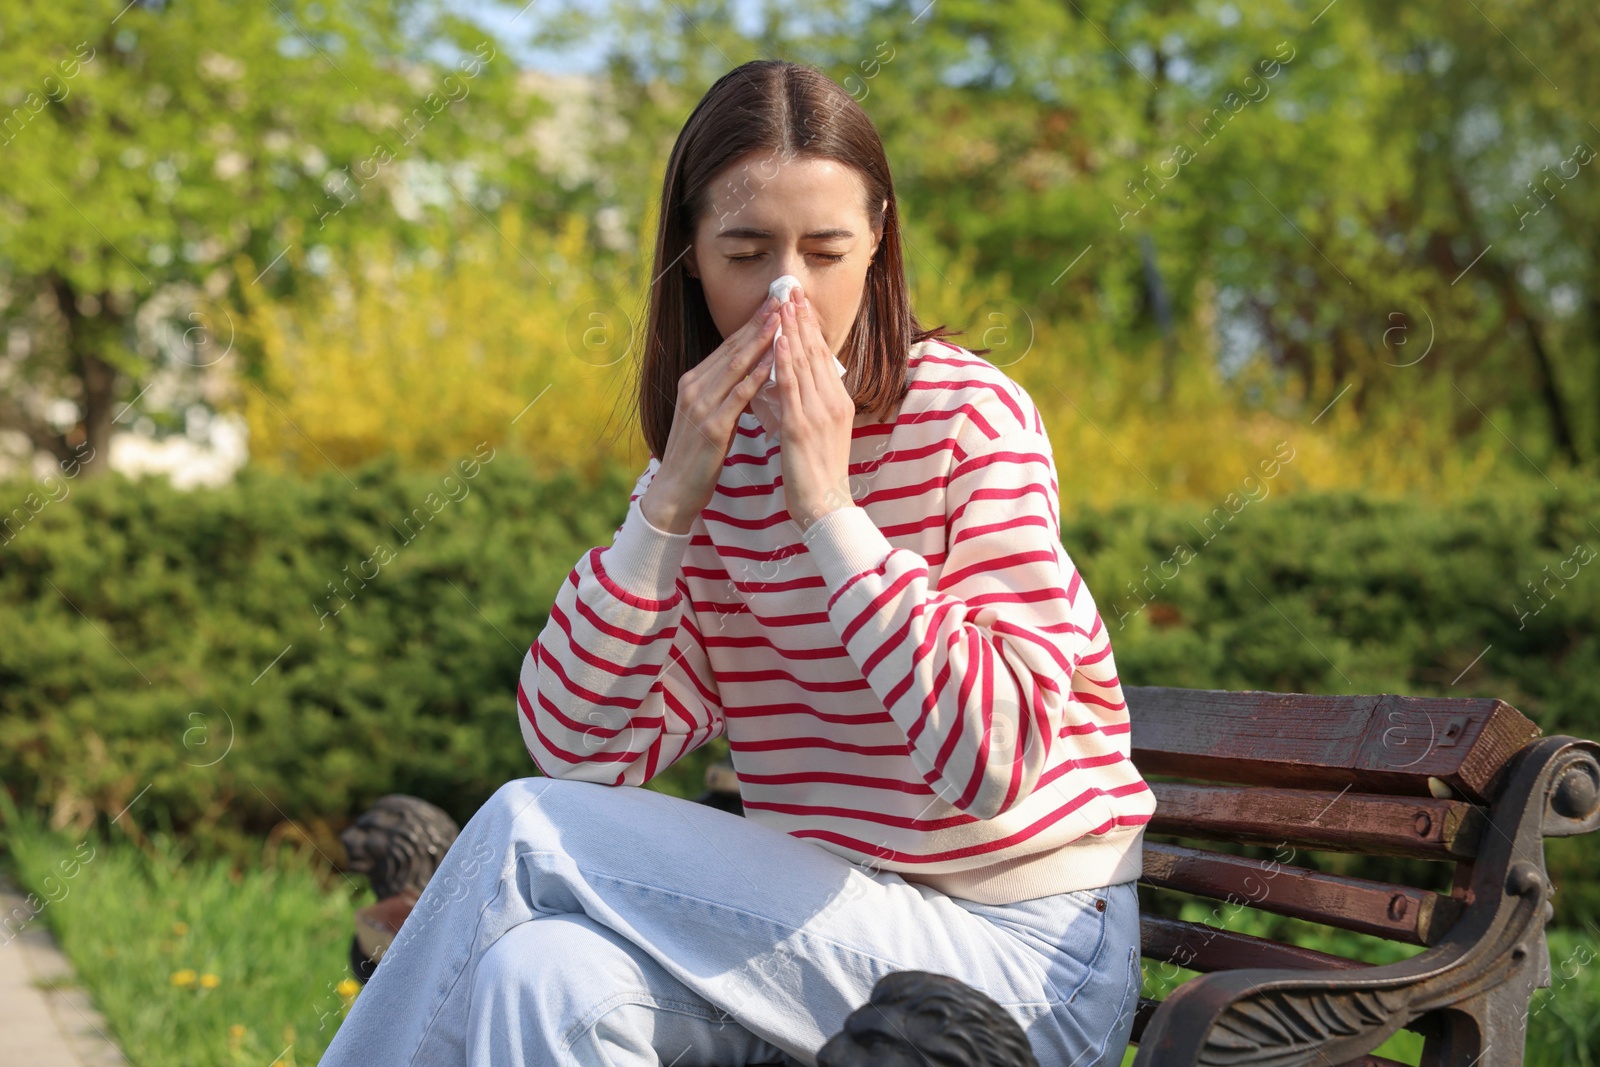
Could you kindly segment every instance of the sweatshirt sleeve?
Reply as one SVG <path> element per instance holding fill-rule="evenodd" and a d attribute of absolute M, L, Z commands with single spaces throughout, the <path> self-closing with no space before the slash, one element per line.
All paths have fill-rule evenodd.
<path fill-rule="evenodd" d="M 908 739 L 912 763 L 934 791 L 957 809 L 987 821 L 1027 799 L 1054 756 L 1071 768 L 1100 766 L 1124 758 L 1108 735 L 1125 731 L 1126 707 L 1111 663 L 1109 638 L 1093 599 L 1060 541 L 1056 472 L 1051 447 L 1041 429 L 1014 426 L 989 439 L 977 433 L 970 451 L 957 447 L 946 480 L 946 553 L 937 583 L 931 582 L 929 561 L 914 551 L 892 545 L 860 505 L 841 506 L 813 523 L 802 536 L 826 584 L 828 614 L 850 656 Z"/>
<path fill-rule="evenodd" d="M 614 785 L 641 785 L 725 729 L 719 693 L 681 571 L 691 534 L 674 534 L 654 528 L 643 516 L 638 502 L 660 465 L 653 457 L 631 495 L 627 515 L 609 547 L 595 547 L 582 556 L 558 591 L 546 625 L 525 656 L 518 684 L 519 724 L 528 753 L 545 776 Z"/>

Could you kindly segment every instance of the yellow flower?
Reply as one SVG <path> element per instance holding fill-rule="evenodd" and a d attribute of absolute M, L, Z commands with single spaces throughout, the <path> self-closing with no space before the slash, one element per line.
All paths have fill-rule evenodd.
<path fill-rule="evenodd" d="M 361 991 L 361 986 L 359 982 L 352 978 L 345 978 L 339 982 L 336 988 L 337 993 L 342 997 L 347 999 L 355 997 Z"/>
<path fill-rule="evenodd" d="M 188 932 L 188 928 L 185 922 L 179 921 L 173 924 L 172 931 L 176 936 L 183 936 Z"/>
<path fill-rule="evenodd" d="M 199 980 L 200 987 L 207 989 L 213 989 L 220 985 L 220 977 L 214 973 L 209 972 L 202 975 Z"/>
<path fill-rule="evenodd" d="M 183 987 L 188 987 L 193 985 L 196 979 L 196 972 L 192 969 L 182 969 L 172 974 L 170 981 L 174 986 Z"/>
<path fill-rule="evenodd" d="M 246 1032 L 246 1027 L 242 1024 L 231 1024 L 229 1031 L 229 1036 L 231 1040 L 238 1041 L 242 1039 Z"/>

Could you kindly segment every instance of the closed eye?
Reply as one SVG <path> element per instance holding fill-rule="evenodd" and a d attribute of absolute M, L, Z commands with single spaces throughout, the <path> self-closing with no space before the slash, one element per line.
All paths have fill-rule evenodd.
<path fill-rule="evenodd" d="M 729 259 L 736 262 L 750 262 L 758 260 L 768 253 L 757 253 L 755 254 L 740 256 L 730 256 Z M 808 253 L 808 255 L 812 255 L 830 262 L 836 262 L 845 258 L 845 254 L 836 254 Z"/>

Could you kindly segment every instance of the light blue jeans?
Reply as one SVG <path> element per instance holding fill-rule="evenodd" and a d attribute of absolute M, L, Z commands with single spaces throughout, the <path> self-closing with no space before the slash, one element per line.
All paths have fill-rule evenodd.
<path fill-rule="evenodd" d="M 811 842 L 710 806 L 640 788 L 529 776 L 504 784 L 468 821 L 344 1021 L 321 1062 L 322 1067 L 541 1067 L 545 1065 L 714 1067 L 794 1061 L 814 1067 L 817 1051 L 869 997 L 876 980 L 892 971 L 919 970 L 954 976 L 996 1000 L 1022 1026 L 1042 1067 L 1116 1067 L 1127 1047 L 1140 988 L 1139 907 L 1134 881 L 999 906 L 980 904 L 908 882 L 897 873 L 859 866 Z"/>

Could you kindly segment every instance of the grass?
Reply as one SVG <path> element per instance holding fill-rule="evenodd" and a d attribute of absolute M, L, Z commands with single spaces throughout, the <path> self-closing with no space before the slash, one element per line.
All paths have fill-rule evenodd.
<path fill-rule="evenodd" d="M 265 855 L 260 867 L 242 871 L 223 861 L 197 861 L 172 837 L 152 834 L 148 853 L 126 838 L 72 842 L 44 827 L 33 814 L 18 814 L 0 786 L 5 866 L 25 892 L 32 891 L 44 905 L 32 922 L 46 924 L 74 965 L 79 983 L 88 990 L 128 1060 L 137 1067 L 301 1067 L 318 1062 L 359 988 L 347 965 L 352 911 L 373 899 L 364 879 L 352 884 L 292 850 Z"/>
<path fill-rule="evenodd" d="M 0 786 L 0 857 L 16 882 L 46 903 L 33 921 L 47 924 L 103 1014 L 113 1037 L 134 1067 L 299 1067 L 317 1063 L 360 988 L 350 975 L 347 956 L 353 910 L 373 900 L 365 881 L 348 882 L 317 857 L 289 850 L 266 854 L 253 869 L 240 869 L 224 860 L 200 860 L 171 835 L 151 835 L 147 851 L 126 838 L 73 842 L 45 828 L 35 814 L 17 812 Z M 1600 1061 L 1600 973 L 1600 941 L 1581 930 L 1549 930 L 1552 988 L 1536 991 L 1531 1007 L 1525 1063 L 1530 1067 L 1595 1067 Z M 1382 963 L 1404 959 L 1421 949 L 1244 909 L 1228 915 L 1192 899 L 1185 902 L 1183 918 Z M 1195 973 L 1146 960 L 1143 993 L 1158 998 Z M 1404 1030 L 1375 1051 L 1392 1059 L 1416 1064 L 1423 1039 Z"/>

